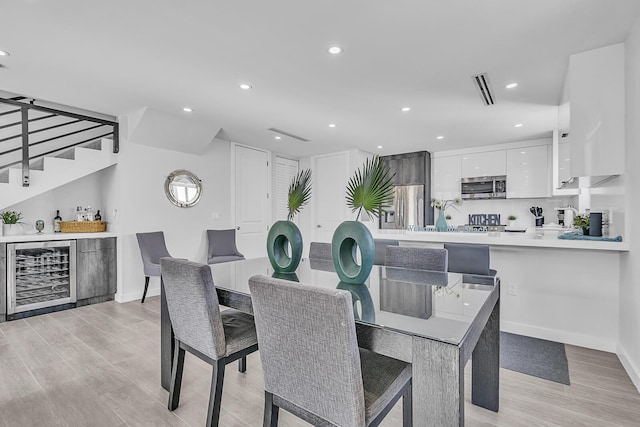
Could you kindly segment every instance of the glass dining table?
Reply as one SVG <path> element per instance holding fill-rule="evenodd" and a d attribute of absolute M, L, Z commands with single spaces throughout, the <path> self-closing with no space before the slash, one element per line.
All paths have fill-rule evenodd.
<path fill-rule="evenodd" d="M 499 393 L 499 356 L 500 280 L 496 277 L 374 266 L 366 282 L 357 286 L 340 282 L 331 260 L 303 259 L 295 273 L 284 274 L 274 272 L 267 257 L 210 265 L 220 304 L 252 314 L 252 309 L 248 278 L 258 274 L 348 291 L 352 296 L 359 346 L 412 364 L 413 421 L 415 426 L 464 426 L 464 366 L 472 359 L 471 392 L 471 403 L 493 411 L 498 411 Z M 173 338 L 163 287 L 161 287 L 161 363 L 162 386 L 167 390 L 170 382 Z"/>

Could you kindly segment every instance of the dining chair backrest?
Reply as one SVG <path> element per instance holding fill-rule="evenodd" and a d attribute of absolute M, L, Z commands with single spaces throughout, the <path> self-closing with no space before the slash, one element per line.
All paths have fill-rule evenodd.
<path fill-rule="evenodd" d="M 169 315 L 175 336 L 178 340 L 214 360 L 224 357 L 226 352 L 226 345 L 223 325 L 216 291 L 214 285 L 210 266 L 180 259 L 170 258 L 162 258 L 160 262 L 164 287 Z"/>
<path fill-rule="evenodd" d="M 399 242 L 396 240 L 374 239 L 374 249 L 375 247 L 374 264 L 377 265 L 385 265 L 386 259 L 386 246 L 399 246 Z"/>
<path fill-rule="evenodd" d="M 160 270 L 159 266 L 161 258 L 171 256 L 168 252 L 165 242 L 164 235 L 162 231 L 156 232 L 136 233 L 137 240 L 140 248 L 145 276 L 160 276 Z"/>
<path fill-rule="evenodd" d="M 446 249 L 394 246 L 387 246 L 385 264 L 388 267 L 396 267 L 420 270 L 442 271 L 446 273 L 448 266 L 448 254 Z"/>
<path fill-rule="evenodd" d="M 238 250 L 236 244 L 236 229 L 224 229 L 222 230 L 207 230 L 208 244 L 208 258 L 232 256 L 245 257 Z"/>
<path fill-rule="evenodd" d="M 448 267 L 450 272 L 483 275 L 491 275 L 490 262 L 490 249 L 489 245 L 479 244 L 453 243 L 445 243 L 444 248 L 448 250 L 449 256 L 449 263 Z"/>
<path fill-rule="evenodd" d="M 261 276 L 253 276 L 249 281 L 265 383 L 265 391 L 274 394 L 274 399 L 281 398 L 338 426 L 363 426 L 365 422 L 365 409 L 360 357 L 357 341 L 351 295 L 348 291 L 324 288 Z"/>
<path fill-rule="evenodd" d="M 331 243 L 311 242 L 309 254 L 309 258 L 317 259 L 332 260 Z"/>

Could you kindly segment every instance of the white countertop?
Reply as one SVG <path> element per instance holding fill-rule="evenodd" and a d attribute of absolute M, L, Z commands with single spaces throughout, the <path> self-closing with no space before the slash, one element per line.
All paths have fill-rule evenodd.
<path fill-rule="evenodd" d="M 430 232 L 395 230 L 372 230 L 373 237 L 377 239 L 386 239 L 402 241 L 446 243 L 475 243 L 502 246 L 511 246 L 545 248 L 559 248 L 589 250 L 620 251 L 629 251 L 629 242 L 588 241 L 582 240 L 562 240 L 557 238 L 557 233 L 549 233 L 541 237 L 531 238 L 522 233 L 511 233 L 507 232 L 493 233 L 436 232 Z"/>
<path fill-rule="evenodd" d="M 94 232 L 92 233 L 54 233 L 32 234 L 26 234 L 11 236 L 0 236 L 0 243 L 26 242 L 39 241 L 69 240 L 96 238 L 118 237 L 116 233 L 106 232 Z"/>

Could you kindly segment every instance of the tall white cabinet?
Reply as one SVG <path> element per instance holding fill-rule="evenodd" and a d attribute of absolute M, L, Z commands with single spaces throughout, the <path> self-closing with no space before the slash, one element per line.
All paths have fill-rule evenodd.
<path fill-rule="evenodd" d="M 462 158 L 461 154 L 443 157 L 434 157 L 432 161 L 432 197 L 439 200 L 448 199 L 452 199 L 461 197 Z"/>
<path fill-rule="evenodd" d="M 625 52 L 624 43 L 604 47 L 570 56 L 569 77 L 570 127 L 570 140 L 571 176 L 590 176 L 617 175 L 625 172 Z"/>
<path fill-rule="evenodd" d="M 507 198 L 528 198 L 551 197 L 551 175 L 549 165 L 549 145 L 540 145 L 519 148 L 515 148 L 506 150 Z"/>

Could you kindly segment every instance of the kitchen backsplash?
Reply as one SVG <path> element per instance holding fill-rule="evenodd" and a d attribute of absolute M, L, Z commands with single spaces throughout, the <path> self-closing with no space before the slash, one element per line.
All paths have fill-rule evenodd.
<path fill-rule="evenodd" d="M 469 219 L 469 215 L 484 214 L 499 214 L 502 225 L 509 225 L 508 217 L 512 215 L 517 217 L 513 224 L 514 228 L 526 228 L 535 226 L 535 217 L 530 211 L 530 207 L 539 207 L 543 209 L 543 215 L 545 218 L 545 224 L 558 223 L 557 212 L 553 209 L 556 207 L 565 207 L 569 204 L 577 208 L 577 197 L 565 197 L 567 198 L 529 199 L 485 200 L 466 200 L 460 205 L 455 206 L 458 210 L 451 207 L 446 209 L 446 214 L 451 215 L 452 219 L 448 221 L 449 225 L 455 226 L 468 224 Z"/>

